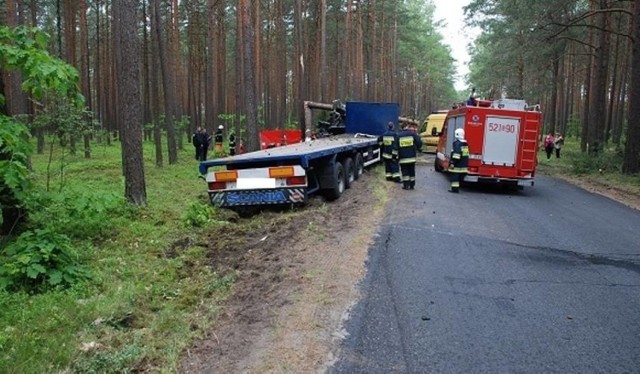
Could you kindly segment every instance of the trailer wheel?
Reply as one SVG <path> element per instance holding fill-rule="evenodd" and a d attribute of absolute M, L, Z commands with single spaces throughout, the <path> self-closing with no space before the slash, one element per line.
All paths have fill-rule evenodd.
<path fill-rule="evenodd" d="M 254 216 L 260 212 L 260 208 L 255 206 L 244 206 L 240 207 L 233 207 L 235 208 L 231 209 L 237 213 L 239 217 L 244 218 L 250 218 Z"/>
<path fill-rule="evenodd" d="M 346 187 L 345 178 L 345 174 L 343 166 L 339 161 L 334 164 L 333 171 L 332 186 L 325 190 L 325 196 L 328 200 L 332 201 L 337 199 L 341 196 L 344 191 Z"/>
<path fill-rule="evenodd" d="M 358 152 L 355 157 L 355 162 L 354 160 L 355 165 L 355 169 L 354 178 L 356 181 L 364 172 L 364 162 L 362 154 Z"/>
<path fill-rule="evenodd" d="M 345 188 L 350 188 L 352 183 L 355 181 L 356 177 L 356 171 L 354 166 L 354 162 L 352 158 L 346 158 L 344 160 L 345 182 Z"/>

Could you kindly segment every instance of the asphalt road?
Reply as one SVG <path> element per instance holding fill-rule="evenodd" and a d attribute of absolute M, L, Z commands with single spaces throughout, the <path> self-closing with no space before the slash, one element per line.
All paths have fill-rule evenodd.
<path fill-rule="evenodd" d="M 370 251 L 366 277 L 361 286 L 363 298 L 354 308 L 346 326 L 347 335 L 331 373 L 640 373 L 640 212 L 599 195 L 593 194 L 556 179 L 538 176 L 535 186 L 514 193 L 493 188 L 463 187 L 459 195 L 449 193 L 447 176 L 434 172 L 430 162 L 418 166 L 416 191 L 403 191 L 398 184 L 398 195 L 389 204 L 384 224 L 379 228 L 376 242 Z"/>

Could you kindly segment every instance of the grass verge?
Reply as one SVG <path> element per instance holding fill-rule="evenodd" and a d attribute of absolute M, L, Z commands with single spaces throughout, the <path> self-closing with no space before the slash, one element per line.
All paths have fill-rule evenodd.
<path fill-rule="evenodd" d="M 204 245 L 199 239 L 203 233 L 217 226 L 232 225 L 222 214 L 208 204 L 204 183 L 198 177 L 197 165 L 190 148 L 180 152 L 178 164 L 156 167 L 152 143 L 145 143 L 145 169 L 148 205 L 140 208 L 133 208 L 122 203 L 107 213 L 103 213 L 101 204 L 92 204 L 105 196 L 124 196 L 124 181 L 121 171 L 121 154 L 119 143 L 94 145 L 92 159 L 84 159 L 82 152 L 72 156 L 55 149 L 50 163 L 49 152 L 32 157 L 33 177 L 38 194 L 48 188 L 56 195 L 76 196 L 75 200 L 63 199 L 54 207 L 55 198 L 42 204 L 34 214 L 54 214 L 49 219 L 69 219 L 65 226 L 74 225 L 73 245 L 77 249 L 79 261 L 90 270 L 91 278 L 66 289 L 55 289 L 40 293 L 0 291 L 0 373 L 83 372 L 126 372 L 162 368 L 167 371 L 176 371 L 181 352 L 214 321 L 221 304 L 233 288 L 234 276 L 217 274 L 211 266 Z M 68 214 L 71 203 L 81 207 Z M 70 216 L 55 215 L 56 209 Z M 85 200 L 85 205 L 76 204 L 78 200 Z"/>
<path fill-rule="evenodd" d="M 630 175 L 625 175 L 621 173 L 623 158 L 622 150 L 614 147 L 606 148 L 597 155 L 588 155 L 580 151 L 580 140 L 575 138 L 567 138 L 561 152 L 561 157 L 557 158 L 554 153 L 548 161 L 543 150 L 538 155 L 539 164 L 537 170 L 541 173 L 598 186 L 607 189 L 613 189 L 640 197 L 640 174 Z"/>

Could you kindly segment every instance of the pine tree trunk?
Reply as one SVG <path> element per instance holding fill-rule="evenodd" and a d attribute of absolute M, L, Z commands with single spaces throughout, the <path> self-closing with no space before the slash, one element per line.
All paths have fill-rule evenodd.
<path fill-rule="evenodd" d="M 142 118 L 139 69 L 140 63 L 140 52 L 137 29 L 137 0 L 114 0 L 113 7 L 114 22 L 118 25 L 114 30 L 114 39 L 116 47 L 116 63 L 117 71 L 116 75 L 118 95 L 118 105 L 120 109 L 120 125 L 123 150 L 123 165 L 125 181 L 125 196 L 128 202 L 137 205 L 146 205 L 146 193 L 142 147 Z"/>
<path fill-rule="evenodd" d="M 623 173 L 631 174 L 640 172 L 640 142 L 637 140 L 640 139 L 640 0 L 635 0 L 635 4 L 633 20 L 633 38 L 630 89 L 630 96 L 628 116 L 628 121 L 623 165 L 622 169 Z"/>
<path fill-rule="evenodd" d="M 159 11 L 159 0 L 152 0 L 156 23 L 155 31 L 158 44 L 159 59 L 162 75 L 162 79 L 165 102 L 165 122 L 167 133 L 169 164 L 173 164 L 177 163 L 178 159 L 177 155 L 176 138 L 174 123 L 176 101 L 174 89 L 175 85 L 173 81 L 175 76 L 174 72 L 170 72 L 170 62 L 167 54 L 167 50 L 164 36 L 161 30 L 161 19 Z"/>

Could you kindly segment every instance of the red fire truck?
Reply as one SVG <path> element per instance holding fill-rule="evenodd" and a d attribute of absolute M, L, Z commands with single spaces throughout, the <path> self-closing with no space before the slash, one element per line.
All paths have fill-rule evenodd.
<path fill-rule="evenodd" d="M 516 186 L 521 189 L 526 185 L 533 186 L 537 159 L 537 148 L 542 120 L 542 115 L 537 105 L 532 107 L 528 106 L 524 100 L 501 99 L 496 101 L 476 100 L 476 105 L 471 106 L 462 104 L 449 111 L 438 143 L 434 169 L 439 172 L 446 171 L 449 167 L 449 159 L 456 129 L 463 128 L 469 148 L 469 161 L 468 172 L 463 182 L 488 182 Z"/>

